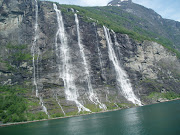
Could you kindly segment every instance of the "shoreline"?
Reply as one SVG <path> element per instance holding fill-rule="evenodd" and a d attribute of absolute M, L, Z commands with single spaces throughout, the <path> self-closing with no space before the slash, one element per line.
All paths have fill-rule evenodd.
<path fill-rule="evenodd" d="M 46 121 L 53 120 L 62 119 L 76 117 L 89 115 L 93 114 L 97 114 L 102 113 L 111 112 L 115 111 L 124 110 L 123 108 L 119 108 L 117 109 L 109 110 L 105 111 L 95 112 L 84 114 L 76 115 L 61 117 L 47 119 L 37 120 L 32 121 L 18 122 L 11 123 L 5 124 L 0 125 L 0 129 L 2 127 L 5 127 L 13 125 L 18 125 L 32 123 Z M 180 98 L 176 99 L 174 99 L 161 102 L 154 103 L 146 105 L 142 105 L 145 106 L 156 104 L 168 102 L 173 101 L 180 100 Z M 133 107 L 130 108 L 141 107 L 143 106 L 141 106 L 137 106 Z M 124 108 L 127 109 L 131 109 L 129 108 Z"/>
<path fill-rule="evenodd" d="M 69 118 L 83 116 L 94 114 L 96 114 L 110 112 L 121 110 L 124 110 L 120 108 L 118 109 L 110 110 L 97 112 L 93 112 L 85 114 L 75 115 L 68 116 L 62 117 L 52 118 L 48 119 L 36 120 L 32 121 L 18 122 L 11 123 L 5 124 L 0 125 L 0 129 L 2 127 L 5 127 L 13 125 L 18 125 L 32 123 L 44 121 L 54 120 L 61 119 Z M 124 109 L 128 109 L 130 108 L 126 108 Z M 138 105 L 137 107 L 139 107 Z"/>
<path fill-rule="evenodd" d="M 123 110 L 122 108 L 120 108 L 118 109 L 110 110 L 98 112 L 87 113 L 87 114 L 74 115 L 62 117 L 53 118 L 47 119 L 37 120 L 31 121 L 17 122 L 5 124 L 0 125 L 0 129 L 2 127 L 12 126 L 13 125 L 18 125 L 31 123 L 45 121 L 53 120 L 62 119 L 70 118 L 75 117 L 84 116 L 94 114 L 103 113 L 116 111 Z M 130 108 L 126 108 L 124 109 L 129 109 Z M 137 107 L 139 107 L 138 105 Z"/>

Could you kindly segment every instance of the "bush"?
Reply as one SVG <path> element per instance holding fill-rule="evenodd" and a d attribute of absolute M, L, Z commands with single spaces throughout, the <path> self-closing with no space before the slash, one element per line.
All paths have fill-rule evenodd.
<path fill-rule="evenodd" d="M 180 98 L 180 94 L 177 94 L 171 91 L 171 92 L 164 93 L 163 96 L 165 98 L 169 100 L 176 99 L 176 98 Z"/>
<path fill-rule="evenodd" d="M 158 98 L 156 99 L 161 98 L 171 100 L 175 99 L 180 98 L 180 94 L 176 94 L 175 92 L 170 91 L 165 93 L 152 92 L 148 97 L 148 98 L 153 99 L 154 98 Z"/>
<path fill-rule="evenodd" d="M 64 114 L 62 113 L 55 113 L 57 114 L 53 114 L 51 117 L 55 118 L 60 117 L 64 117 Z"/>
<path fill-rule="evenodd" d="M 0 108 L 0 118 L 3 122 L 4 123 L 11 122 L 15 122 L 26 121 L 25 114 L 26 108 L 27 110 L 26 100 L 23 96 L 19 94 L 19 92 L 23 92 L 23 90 L 16 86 L 0 86 L 0 92 L 3 94 L 0 97 L 0 103 L 1 101 Z"/>
<path fill-rule="evenodd" d="M 40 112 L 36 114 L 37 116 L 36 120 L 37 118 L 37 120 L 48 119 L 48 117 L 44 112 Z"/>

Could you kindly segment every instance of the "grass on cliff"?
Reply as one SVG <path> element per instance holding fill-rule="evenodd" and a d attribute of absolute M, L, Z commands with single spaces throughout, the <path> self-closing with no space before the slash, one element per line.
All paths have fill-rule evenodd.
<path fill-rule="evenodd" d="M 155 99 L 153 98 L 159 99 L 159 98 L 171 100 L 180 98 L 180 94 L 178 94 L 174 92 L 170 91 L 170 92 L 163 93 L 153 92 L 147 97 L 150 99 Z"/>
<path fill-rule="evenodd" d="M 147 40 L 156 42 L 162 45 L 170 51 L 176 54 L 177 58 L 179 58 L 180 60 L 180 52 L 177 50 L 173 48 L 173 43 L 169 40 L 166 38 L 162 37 L 159 35 L 150 31 L 145 30 L 137 26 L 136 23 L 141 21 L 145 21 L 138 17 L 129 13 L 124 12 L 123 10 L 118 7 L 83 7 L 72 5 L 61 5 L 62 8 L 61 9 L 64 13 L 69 15 L 74 13 L 68 12 L 72 10 L 66 10 L 72 8 L 79 12 L 76 13 L 84 18 L 81 18 L 85 21 L 90 23 L 95 22 L 100 25 L 102 26 L 104 25 L 110 29 L 111 29 L 118 33 L 127 34 L 133 39 L 141 42 L 142 41 Z M 132 29 L 127 29 L 125 26 L 128 24 L 131 28 Z M 134 20 L 130 19 L 133 18 Z"/>

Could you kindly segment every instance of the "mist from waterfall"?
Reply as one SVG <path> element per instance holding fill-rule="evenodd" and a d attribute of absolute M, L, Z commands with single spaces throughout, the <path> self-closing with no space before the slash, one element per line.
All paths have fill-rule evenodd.
<path fill-rule="evenodd" d="M 57 10 L 57 5 L 55 4 L 53 4 L 54 10 L 56 11 L 58 26 L 55 41 L 56 53 L 58 60 L 62 62 L 62 65 L 58 64 L 59 72 L 59 77 L 63 79 L 64 83 L 65 92 L 66 96 L 66 99 L 70 101 L 74 101 L 76 103 L 79 112 L 81 111 L 85 111 L 90 112 L 90 110 L 82 105 L 78 100 L 79 95 L 75 83 L 74 78 L 74 74 L 72 70 L 71 58 L 69 46 L 68 47 L 67 35 L 65 31 L 64 24 L 61 12 L 58 8 Z M 60 43 L 58 43 L 58 38 L 60 41 Z"/>
<path fill-rule="evenodd" d="M 94 92 L 91 81 L 90 73 L 89 69 L 89 65 L 88 65 L 84 51 L 83 45 L 81 43 L 81 37 L 80 33 L 79 22 L 77 14 L 75 12 L 74 17 L 75 15 L 75 20 L 77 29 L 78 43 L 80 50 L 80 54 L 83 60 L 84 68 L 85 68 L 86 80 L 88 85 L 89 95 L 89 100 L 95 104 L 95 105 L 99 105 L 100 108 L 104 110 L 108 110 L 107 109 L 106 105 L 100 102 L 97 96 Z"/>
<path fill-rule="evenodd" d="M 142 106 L 140 105 L 142 105 L 140 100 L 136 97 L 134 93 L 129 79 L 128 78 L 128 77 L 126 73 L 121 66 L 116 56 L 115 52 L 113 48 L 113 45 L 109 31 L 109 29 L 104 26 L 103 25 L 104 30 L 107 43 L 108 47 L 109 58 L 112 62 L 114 66 L 116 73 L 116 79 L 118 87 L 121 88 L 123 96 L 128 100 L 135 104 Z M 115 40 L 115 44 L 118 44 L 116 36 L 117 35 L 113 32 Z"/>

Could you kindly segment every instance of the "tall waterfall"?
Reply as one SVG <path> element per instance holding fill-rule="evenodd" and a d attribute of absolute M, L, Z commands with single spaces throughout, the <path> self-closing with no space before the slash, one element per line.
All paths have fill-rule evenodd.
<path fill-rule="evenodd" d="M 36 51 L 36 47 L 38 36 L 38 5 L 37 0 L 35 0 L 35 27 L 34 25 L 35 33 L 33 43 L 31 50 L 32 51 L 33 59 L 33 77 L 34 81 L 33 81 L 36 91 L 36 96 L 37 98 L 39 94 L 38 91 L 37 80 L 36 69 L 35 60 L 35 56 L 37 49 Z"/>
<path fill-rule="evenodd" d="M 80 50 L 80 54 L 83 59 L 83 62 L 85 70 L 86 77 L 88 85 L 89 93 L 89 97 L 90 101 L 97 105 L 99 105 L 100 108 L 105 110 L 107 109 L 106 105 L 101 103 L 98 98 L 96 94 L 95 94 L 93 89 L 92 86 L 90 75 L 89 70 L 88 66 L 89 68 L 89 66 L 86 59 L 83 46 L 81 43 L 81 39 L 79 26 L 79 22 L 77 14 L 75 12 L 74 17 L 75 15 L 75 19 L 77 30 L 78 39 L 78 43 Z"/>
<path fill-rule="evenodd" d="M 58 66 L 59 70 L 59 77 L 63 79 L 64 82 L 65 92 L 67 100 L 75 102 L 78 108 L 78 111 L 86 111 L 90 112 L 90 110 L 89 109 L 84 107 L 78 100 L 78 91 L 75 85 L 73 73 L 72 68 L 71 61 L 70 50 L 68 45 L 67 36 L 65 30 L 62 16 L 61 11 L 57 9 L 57 5 L 53 4 L 55 12 L 56 11 L 58 26 L 58 32 L 57 30 L 55 41 L 56 53 L 58 60 L 62 61 L 62 65 L 59 64 Z M 59 37 L 60 43 L 57 43 L 58 39 Z"/>
<path fill-rule="evenodd" d="M 32 61 L 33 63 L 33 80 L 34 78 L 33 82 L 35 87 L 36 93 L 36 97 L 39 97 L 40 103 L 41 107 L 42 105 L 43 110 L 48 116 L 49 118 L 49 115 L 46 107 L 45 106 L 42 98 L 39 94 L 38 86 L 37 82 L 38 78 L 38 65 L 39 53 L 39 49 L 37 48 L 38 32 L 38 4 L 37 0 L 35 0 L 35 23 L 34 30 L 35 28 L 35 33 L 33 41 L 33 46 L 32 44 L 31 50 L 33 57 Z M 35 56 L 37 52 L 37 61 L 35 61 Z M 36 64 L 37 62 L 37 68 L 36 66 L 35 62 Z"/>
<path fill-rule="evenodd" d="M 109 31 L 109 29 L 104 26 L 103 26 L 105 34 L 106 40 L 107 40 L 108 48 L 109 58 L 112 62 L 114 66 L 116 73 L 116 78 L 118 87 L 120 87 L 122 91 L 124 97 L 128 100 L 135 104 L 142 105 L 140 100 L 136 97 L 134 93 L 129 79 L 128 78 L 126 73 L 122 68 L 116 56 L 115 52 L 113 48 L 113 45 Z M 117 39 L 115 34 L 114 32 L 115 43 L 118 44 L 117 41 Z"/>

